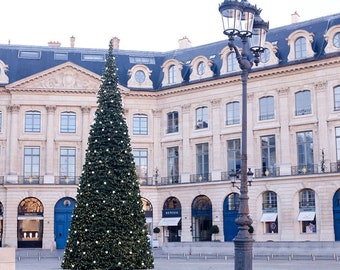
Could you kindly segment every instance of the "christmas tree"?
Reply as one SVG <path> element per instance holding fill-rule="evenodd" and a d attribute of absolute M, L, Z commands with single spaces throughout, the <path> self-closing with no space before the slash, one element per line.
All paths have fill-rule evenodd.
<path fill-rule="evenodd" d="M 97 98 L 98 107 L 95 114 L 95 122 L 91 127 L 85 161 L 77 193 L 76 203 L 71 224 L 63 261 L 61 265 L 63 269 L 89 270 L 94 269 L 153 269 L 153 258 L 147 233 L 139 186 L 137 179 L 128 130 L 123 113 L 121 93 L 118 88 L 118 82 L 117 69 L 113 52 L 112 42 L 110 42 L 109 49 L 104 72 L 101 79 L 101 84 Z"/>

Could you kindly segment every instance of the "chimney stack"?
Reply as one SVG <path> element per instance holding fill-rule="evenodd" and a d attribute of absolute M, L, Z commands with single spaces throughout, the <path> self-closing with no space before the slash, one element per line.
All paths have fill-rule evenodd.
<path fill-rule="evenodd" d="M 300 16 L 297 12 L 296 10 L 292 15 L 291 13 L 291 23 L 293 24 L 294 23 L 298 23 L 300 20 Z"/>
<path fill-rule="evenodd" d="M 112 45 L 114 50 L 119 50 L 120 40 L 118 37 L 114 37 L 111 39 Z"/>
<path fill-rule="evenodd" d="M 183 38 L 178 40 L 179 45 L 179 49 L 184 49 L 193 47 L 191 45 L 190 39 L 189 41 L 188 37 L 184 36 Z"/>
<path fill-rule="evenodd" d="M 51 47 L 60 47 L 61 45 L 61 43 L 57 41 L 50 41 L 49 43 L 48 41 L 48 46 Z"/>
<path fill-rule="evenodd" d="M 75 38 L 76 37 L 72 36 L 70 38 L 70 47 L 73 48 L 75 47 Z"/>

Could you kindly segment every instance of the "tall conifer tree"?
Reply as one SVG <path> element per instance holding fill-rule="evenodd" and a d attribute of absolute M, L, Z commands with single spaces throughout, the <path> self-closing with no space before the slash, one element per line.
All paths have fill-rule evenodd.
<path fill-rule="evenodd" d="M 91 127 L 85 161 L 77 193 L 76 203 L 71 224 L 62 267 L 64 269 L 88 270 L 93 269 L 115 269 L 119 270 L 136 269 L 148 269 L 153 268 L 153 258 L 147 233 L 139 186 L 137 179 L 128 130 L 123 113 L 121 93 L 118 88 L 117 68 L 113 52 L 112 42 L 110 42 L 108 54 L 100 88 L 98 94 L 98 107 L 95 114 L 95 122 Z"/>

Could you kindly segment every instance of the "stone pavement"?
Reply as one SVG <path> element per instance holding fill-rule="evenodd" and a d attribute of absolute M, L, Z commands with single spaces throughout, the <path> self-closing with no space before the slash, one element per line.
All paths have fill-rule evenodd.
<path fill-rule="evenodd" d="M 155 264 L 155 270 L 207 270 L 211 269 L 218 270 L 234 270 L 234 263 L 233 258 L 210 256 L 169 256 L 162 253 L 161 250 L 154 250 Z M 331 270 L 340 269 L 340 261 L 336 259 L 319 259 L 305 257 L 295 258 L 291 260 L 285 259 L 255 258 L 253 261 L 253 270 L 284 270 L 288 269 L 293 270 L 302 270 L 306 269 L 311 270 L 317 270 L 324 269 Z M 19 253 L 17 250 L 16 270 L 59 270 L 62 258 L 62 251 L 58 250 L 53 252 L 48 251 L 37 253 L 29 253 L 21 250 Z"/>

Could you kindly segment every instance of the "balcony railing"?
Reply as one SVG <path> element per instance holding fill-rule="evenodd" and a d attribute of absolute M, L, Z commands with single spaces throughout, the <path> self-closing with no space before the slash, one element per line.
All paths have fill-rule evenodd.
<path fill-rule="evenodd" d="M 318 165 L 316 164 L 311 164 L 309 165 L 304 165 L 292 166 L 291 169 L 291 175 L 299 175 L 310 174 L 314 174 L 318 173 Z"/>
<path fill-rule="evenodd" d="M 280 176 L 280 167 L 274 167 L 270 168 L 267 168 L 255 169 L 255 178 L 266 177 L 276 177 Z"/>
<path fill-rule="evenodd" d="M 211 181 L 211 173 L 207 173 L 203 174 L 194 174 L 190 175 L 190 182 L 192 183 L 209 182 Z"/>
<path fill-rule="evenodd" d="M 138 177 L 138 182 L 139 182 L 141 186 L 150 186 L 156 184 L 157 180 L 156 182 L 157 179 L 155 179 L 155 182 L 153 177 Z"/>
<path fill-rule="evenodd" d="M 161 181 L 157 183 L 160 185 L 168 185 L 177 184 L 181 183 L 181 177 L 178 175 L 174 176 L 161 177 Z"/>
<path fill-rule="evenodd" d="M 28 184 L 26 185 L 33 184 L 42 184 L 43 182 L 44 177 L 42 176 L 37 176 L 31 175 L 33 176 L 19 176 L 18 179 L 18 184 Z"/>
<path fill-rule="evenodd" d="M 78 176 L 55 176 L 55 184 L 68 185 L 75 185 L 79 184 L 80 177 Z"/>

